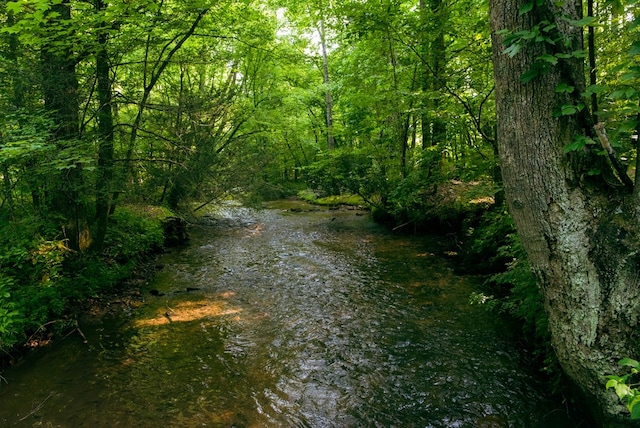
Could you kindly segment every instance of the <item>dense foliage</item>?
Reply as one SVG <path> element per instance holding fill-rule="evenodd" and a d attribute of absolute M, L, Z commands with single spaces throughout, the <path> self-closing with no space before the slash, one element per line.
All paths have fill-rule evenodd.
<path fill-rule="evenodd" d="M 376 217 L 403 231 L 447 230 L 453 233 L 463 262 L 493 276 L 497 299 L 504 310 L 525 320 L 527 332 L 549 345 L 542 301 L 503 203 L 497 143 L 491 42 L 486 1 L 474 0 L 300 2 L 292 0 L 166 0 L 21 0 L 4 2 L 0 15 L 0 237 L 0 349 L 7 349 L 50 320 L 64 319 L 69 307 L 126 277 L 136 259 L 162 242 L 160 225 L 122 207 L 133 202 L 166 207 L 183 215 L 229 195 L 252 202 L 304 192 L 314 198 L 347 193 L 372 208 Z M 609 143 L 623 166 L 633 172 L 636 155 L 639 98 L 640 12 L 635 2 L 620 0 L 585 4 L 585 19 L 570 24 L 583 27 L 591 48 L 574 54 L 588 57 L 589 86 L 578 102 L 558 106 L 557 116 L 576 114 L 588 104 L 608 130 Z M 557 44 L 552 23 L 508 35 L 504 54 L 513 56 L 532 43 Z M 522 83 L 540 76 L 563 59 L 560 55 L 541 55 Z M 620 169 L 591 168 L 584 173 L 624 187 Z M 568 154 L 599 145 L 596 138 L 577 138 L 564 149 Z M 540 2 L 523 2 L 520 13 L 532 11 Z M 610 162 L 603 148 L 597 150 L 605 165 Z M 559 97 L 574 88 L 558 86 Z"/>
<path fill-rule="evenodd" d="M 101 253 L 81 255 L 69 249 L 65 240 L 60 239 L 54 224 L 47 224 L 37 218 L 27 218 L 3 223 L 0 227 L 2 235 L 12 239 L 2 242 L 0 249 L 0 348 L 8 354 L 14 344 L 27 342 L 27 335 L 44 332 L 44 336 L 53 331 L 64 331 L 76 322 L 77 309 L 86 299 L 95 297 L 106 292 L 113 292 L 149 254 L 160 249 L 164 238 L 161 221 L 163 214 L 143 215 L 137 210 L 122 208 L 111 218 L 111 231 Z M 27 345 L 36 346 L 37 342 L 29 341 Z M 41 339 L 43 333 L 36 336 Z"/>

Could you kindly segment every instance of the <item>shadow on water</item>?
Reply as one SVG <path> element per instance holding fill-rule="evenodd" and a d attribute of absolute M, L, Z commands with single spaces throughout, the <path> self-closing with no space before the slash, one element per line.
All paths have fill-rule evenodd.
<path fill-rule="evenodd" d="M 467 303 L 470 292 L 480 285 L 479 279 L 454 275 L 449 262 L 440 256 L 437 238 L 417 238 L 392 235 L 371 222 L 364 212 L 342 210 L 331 211 L 285 202 L 261 211 L 229 206 L 209 215 L 210 226 L 195 231 L 190 247 L 169 252 L 161 260 L 165 267 L 151 286 L 157 295 L 147 293 L 145 305 L 128 314 L 120 313 L 82 324 L 89 344 L 73 336 L 48 351 L 37 353 L 5 374 L 7 382 L 0 386 L 0 424 L 4 426 L 97 427 L 217 426 L 254 427 L 574 427 L 557 403 L 553 403 L 504 322 Z"/>

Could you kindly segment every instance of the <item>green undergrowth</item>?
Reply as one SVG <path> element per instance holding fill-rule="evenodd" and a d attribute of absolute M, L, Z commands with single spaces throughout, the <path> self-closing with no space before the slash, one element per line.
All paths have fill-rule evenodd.
<path fill-rule="evenodd" d="M 562 392 L 564 385 L 564 376 L 551 346 L 551 339 L 542 295 L 537 285 L 537 281 L 530 268 L 524 248 L 516 232 L 510 216 L 505 209 L 497 209 L 486 212 L 479 224 L 467 229 L 461 257 L 465 272 L 482 273 L 487 275 L 485 286 L 488 291 L 471 293 L 470 304 L 481 305 L 488 310 L 517 320 L 521 327 L 523 345 L 533 350 L 532 354 L 541 370 L 546 376 L 554 392 Z"/>
<path fill-rule="evenodd" d="M 108 293 L 116 293 L 123 283 L 150 255 L 162 248 L 164 238 L 162 220 L 171 214 L 166 210 L 152 207 L 129 206 L 119 208 L 110 219 L 109 228 L 104 247 L 100 253 L 90 252 L 82 254 L 70 250 L 55 224 L 33 217 L 0 223 L 0 235 L 6 238 L 0 242 L 0 355 L 11 358 L 15 352 L 19 353 L 20 345 L 37 346 L 35 338 L 47 337 L 72 326 L 84 301 Z"/>
<path fill-rule="evenodd" d="M 335 195 L 323 196 L 321 197 L 311 190 L 307 189 L 305 190 L 299 191 L 297 195 L 300 199 L 313 204 L 324 206 L 337 206 L 341 205 L 356 206 L 363 206 L 365 203 L 361 196 L 350 194 Z"/>

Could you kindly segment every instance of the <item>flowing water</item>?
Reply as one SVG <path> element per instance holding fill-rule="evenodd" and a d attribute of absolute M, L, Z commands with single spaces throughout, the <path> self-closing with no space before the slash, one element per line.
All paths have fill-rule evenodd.
<path fill-rule="evenodd" d="M 210 218 L 212 225 L 194 230 L 190 246 L 162 255 L 163 269 L 144 292 L 145 303 L 140 307 L 80 323 L 88 343 L 75 334 L 45 352 L 38 352 L 3 375 L 7 382 L 0 380 L 0 426 L 97 427 L 571 427 L 560 405 L 549 402 L 548 395 L 505 322 L 468 303 L 469 293 L 481 286 L 481 279 L 454 275 L 451 261 L 442 257 L 437 238 L 396 236 L 375 225 L 363 212 L 318 210 L 282 202 L 261 211 L 232 206 L 220 209 Z"/>

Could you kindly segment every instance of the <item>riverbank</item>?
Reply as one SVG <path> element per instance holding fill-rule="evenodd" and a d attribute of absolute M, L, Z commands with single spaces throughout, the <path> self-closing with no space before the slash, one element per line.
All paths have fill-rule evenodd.
<path fill-rule="evenodd" d="M 16 363 L 31 350 L 47 346 L 57 339 L 73 334 L 83 335 L 77 320 L 85 314 L 102 314 L 117 306 L 135 307 L 140 297 L 139 288 L 153 277 L 156 270 L 155 260 L 165 245 L 166 228 L 162 225 L 172 214 L 163 208 L 138 205 L 129 205 L 120 208 L 110 219 L 110 226 L 103 250 L 85 254 L 69 251 L 64 240 L 51 231 L 47 232 L 37 219 L 26 219 L 1 226 L 3 235 L 12 238 L 0 248 L 0 371 Z"/>

